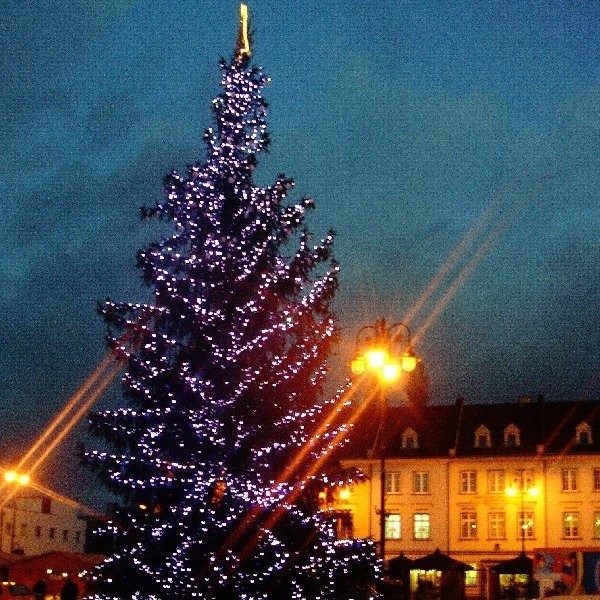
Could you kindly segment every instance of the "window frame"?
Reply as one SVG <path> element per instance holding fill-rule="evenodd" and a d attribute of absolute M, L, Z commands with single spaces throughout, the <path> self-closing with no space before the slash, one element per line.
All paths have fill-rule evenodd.
<path fill-rule="evenodd" d="M 478 532 L 477 511 L 474 509 L 466 509 L 461 511 L 460 516 L 460 540 L 477 540 L 479 537 Z"/>
<path fill-rule="evenodd" d="M 504 510 L 493 510 L 488 513 L 488 538 L 491 540 L 506 540 L 506 514 Z M 502 517 L 499 519 L 495 518 L 497 517 Z"/>
<path fill-rule="evenodd" d="M 571 467 L 566 467 L 561 470 L 561 488 L 562 492 L 574 492 L 578 491 L 578 469 Z"/>
<path fill-rule="evenodd" d="M 431 516 L 430 512 L 421 511 L 413 513 L 413 540 L 431 540 Z"/>
<path fill-rule="evenodd" d="M 396 512 L 392 512 L 388 513 L 386 511 L 384 522 L 384 534 L 386 540 L 402 540 L 402 518 L 400 513 Z"/>
<path fill-rule="evenodd" d="M 401 494 L 401 473 L 398 471 L 385 471 L 385 494 Z"/>
<path fill-rule="evenodd" d="M 430 475 L 429 471 L 413 471 L 413 478 L 412 476 L 413 484 L 413 494 L 430 494 Z"/>
<path fill-rule="evenodd" d="M 493 494 L 504 494 L 506 489 L 506 471 L 503 469 L 490 469 L 487 471 L 488 489 L 488 493 Z M 491 485 L 492 481 L 494 482 L 494 485 Z"/>
<path fill-rule="evenodd" d="M 459 484 L 459 492 L 462 494 L 477 494 L 477 470 L 470 469 L 468 470 L 461 470 L 459 476 L 460 479 Z"/>
<path fill-rule="evenodd" d="M 564 511 L 562 514 L 562 535 L 563 539 L 578 539 L 581 537 L 579 529 L 579 511 Z"/>

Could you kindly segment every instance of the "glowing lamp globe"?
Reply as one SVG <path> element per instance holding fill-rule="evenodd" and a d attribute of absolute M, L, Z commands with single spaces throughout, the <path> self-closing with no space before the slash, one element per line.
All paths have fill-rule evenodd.
<path fill-rule="evenodd" d="M 354 375 L 361 375 L 365 372 L 366 368 L 365 360 L 363 356 L 356 356 L 351 362 L 351 370 Z"/>
<path fill-rule="evenodd" d="M 365 352 L 365 358 L 367 362 L 369 367 L 373 369 L 379 369 L 383 367 L 386 362 L 387 354 L 384 350 L 378 349 L 373 349 Z"/>
<path fill-rule="evenodd" d="M 387 363 L 382 366 L 381 370 L 382 378 L 386 381 L 390 382 L 394 381 L 398 379 L 400 375 L 400 366 L 396 363 Z"/>

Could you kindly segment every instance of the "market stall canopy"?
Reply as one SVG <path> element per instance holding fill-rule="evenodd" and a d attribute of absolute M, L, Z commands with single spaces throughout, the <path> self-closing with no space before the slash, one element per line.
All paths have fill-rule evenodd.
<path fill-rule="evenodd" d="M 400 555 L 389 560 L 388 564 L 387 573 L 391 578 L 397 577 L 401 577 L 409 571 L 412 567 L 414 560 L 407 557 L 402 553 Z"/>
<path fill-rule="evenodd" d="M 460 570 L 464 571 L 473 570 L 473 567 L 467 564 L 452 558 L 449 555 L 442 553 L 438 548 L 432 553 L 412 561 L 411 570 L 434 570 L 439 571 Z"/>
<path fill-rule="evenodd" d="M 503 561 L 498 564 L 491 567 L 491 571 L 500 574 L 532 574 L 533 570 L 533 560 L 525 555 L 524 553 L 520 553 L 517 557 Z"/>

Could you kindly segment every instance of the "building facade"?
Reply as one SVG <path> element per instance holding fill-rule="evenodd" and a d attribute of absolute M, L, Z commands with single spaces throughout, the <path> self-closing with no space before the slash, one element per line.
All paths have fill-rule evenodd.
<path fill-rule="evenodd" d="M 84 551 L 87 519 L 78 509 L 40 494 L 24 490 L 7 500 L 0 510 L 0 553 L 30 556 L 37 555 L 53 551 L 80 553 Z"/>
<path fill-rule="evenodd" d="M 359 468 L 367 479 L 349 488 L 339 490 L 328 506 L 346 525 L 340 535 L 380 540 L 382 447 L 385 478 L 385 555 L 386 561 L 402 553 L 410 558 L 417 558 L 438 549 L 474 567 L 474 571 L 467 573 L 467 588 L 474 595 L 485 598 L 490 566 L 524 552 L 532 558 L 549 548 L 567 553 L 571 551 L 600 551 L 600 402 L 548 402 L 523 398 L 512 404 L 467 404 L 461 399 L 451 406 L 387 407 L 378 430 L 368 418 L 356 424 L 341 457 L 342 466 Z"/>

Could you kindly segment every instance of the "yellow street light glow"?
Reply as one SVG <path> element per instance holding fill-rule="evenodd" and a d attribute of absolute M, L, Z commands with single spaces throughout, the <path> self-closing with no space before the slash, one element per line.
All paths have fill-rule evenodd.
<path fill-rule="evenodd" d="M 28 485 L 30 482 L 30 476 L 26 473 L 19 473 L 14 470 L 9 470 L 4 473 L 4 478 L 7 483 L 17 483 L 21 485 Z"/>
<path fill-rule="evenodd" d="M 361 375 L 365 372 L 366 368 L 365 360 L 364 356 L 356 356 L 351 362 L 351 370 L 354 375 Z"/>
<path fill-rule="evenodd" d="M 348 500 L 350 495 L 350 493 L 348 489 L 346 488 L 344 488 L 340 490 L 339 496 L 340 500 Z"/>
<path fill-rule="evenodd" d="M 394 381 L 398 379 L 400 375 L 400 366 L 396 363 L 387 363 L 382 366 L 381 370 L 382 378 L 386 381 Z"/>
<path fill-rule="evenodd" d="M 417 363 L 417 358 L 413 355 L 408 353 L 404 353 L 402 357 L 402 369 L 407 372 L 413 371 L 416 367 Z"/>
<path fill-rule="evenodd" d="M 373 349 L 366 352 L 365 355 L 366 362 L 368 363 L 369 367 L 376 369 L 382 368 L 386 362 L 387 354 L 384 350 L 378 349 Z"/>
<path fill-rule="evenodd" d="M 514 487 L 510 487 L 506 489 L 506 494 L 509 496 L 514 497 L 516 494 L 516 490 Z"/>
<path fill-rule="evenodd" d="M 539 494 L 539 489 L 535 487 L 531 487 L 528 491 L 528 493 L 532 496 L 538 496 Z"/>

